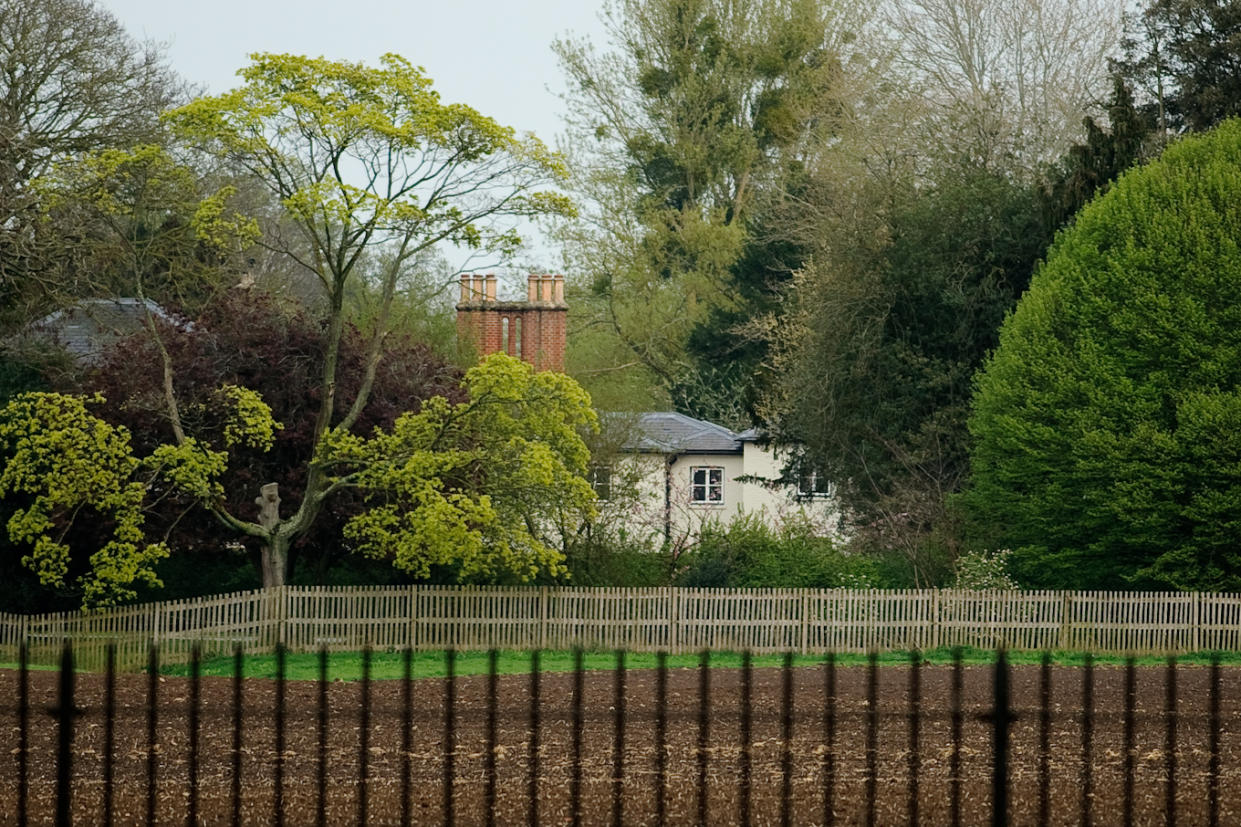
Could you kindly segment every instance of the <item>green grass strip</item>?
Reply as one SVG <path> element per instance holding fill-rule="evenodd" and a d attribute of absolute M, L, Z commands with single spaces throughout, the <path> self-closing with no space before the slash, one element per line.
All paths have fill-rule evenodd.
<path fill-rule="evenodd" d="M 329 680 L 353 681 L 361 679 L 361 654 L 357 652 L 340 652 L 329 655 Z M 370 676 L 376 681 L 402 678 L 402 652 L 373 652 Z M 318 656 L 314 653 L 286 655 L 286 679 L 312 681 L 318 679 Z M 444 677 L 445 656 L 442 651 L 423 651 L 414 653 L 413 669 L 416 678 Z M 458 676 L 484 675 L 488 668 L 487 652 L 456 652 L 455 671 Z M 250 655 L 244 659 L 243 673 L 246 678 L 275 678 L 275 659 L 273 655 Z M 528 652 L 507 651 L 499 652 L 498 668 L 499 674 L 527 674 L 531 659 Z M 542 672 L 568 672 L 573 670 L 573 653 L 564 651 L 549 651 L 541 653 Z M 584 667 L 592 671 L 609 671 L 615 667 L 615 653 L 591 651 L 584 654 Z M 232 676 L 232 656 L 209 659 L 203 662 L 201 672 L 205 676 Z M 967 665 L 992 665 L 995 659 L 994 650 L 962 649 L 962 662 Z M 626 653 L 627 669 L 653 669 L 657 665 L 654 653 Z M 716 668 L 741 668 L 741 653 L 719 652 L 711 654 L 711 665 Z M 1060 666 L 1083 666 L 1086 655 L 1078 652 L 1052 652 L 1053 664 Z M 948 647 L 922 653 L 924 662 L 930 665 L 951 665 L 953 652 Z M 1033 665 L 1041 663 L 1042 652 L 1009 652 L 1009 662 L 1014 665 Z M 1178 656 L 1177 663 L 1188 666 L 1209 666 L 1212 652 L 1199 652 Z M 697 668 L 698 654 L 670 655 L 667 659 L 668 668 Z M 905 666 L 909 664 L 909 652 L 882 652 L 878 658 L 879 664 Z M 752 662 L 755 668 L 781 667 L 783 655 L 755 655 Z M 866 665 L 868 656 L 857 654 L 838 654 L 836 663 L 843 667 Z M 823 655 L 796 655 L 793 660 L 794 667 L 818 666 L 824 662 Z M 1124 656 L 1100 655 L 1093 658 L 1096 666 L 1122 666 L 1126 660 Z M 1144 656 L 1136 659 L 1139 667 L 1165 666 L 1166 656 Z M 1241 665 L 1241 652 L 1220 653 L 1221 664 L 1228 666 Z M 167 675 L 189 675 L 188 665 L 169 665 L 160 670 Z M 14 668 L 1 663 L 0 668 Z"/>

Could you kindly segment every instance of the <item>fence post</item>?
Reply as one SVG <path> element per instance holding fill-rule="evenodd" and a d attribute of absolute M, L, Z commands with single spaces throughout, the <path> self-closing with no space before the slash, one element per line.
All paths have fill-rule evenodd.
<path fill-rule="evenodd" d="M 1192 594 L 1192 611 L 1193 615 L 1192 622 L 1192 651 L 1196 652 L 1201 650 L 1201 593 L 1195 590 Z"/>
<path fill-rule="evenodd" d="M 540 650 L 546 649 L 548 636 L 548 587 L 540 586 L 539 593 L 540 617 L 537 638 L 537 648 Z"/>
<path fill-rule="evenodd" d="M 1068 650 L 1070 647 L 1071 630 L 1070 625 L 1070 618 L 1072 599 L 1072 592 L 1066 591 L 1062 593 L 1062 614 L 1058 648 L 1062 650 Z"/>
<path fill-rule="evenodd" d="M 418 585 L 414 584 L 410 586 L 410 598 L 409 635 L 409 650 L 418 650 L 420 646 L 420 629 L 419 616 Z"/>
<path fill-rule="evenodd" d="M 160 641 L 161 602 L 156 602 L 152 604 L 152 627 L 151 640 L 153 645 L 158 645 Z"/>
<path fill-rule="evenodd" d="M 669 619 L 669 629 L 668 652 L 673 653 L 679 653 L 679 646 L 680 598 L 678 590 L 674 587 L 667 587 Z"/>
<path fill-rule="evenodd" d="M 281 647 L 286 647 L 288 640 L 288 627 L 290 595 L 290 586 L 284 585 L 279 588 L 278 599 L 279 624 L 278 629 L 278 642 Z"/>
<path fill-rule="evenodd" d="M 804 588 L 799 590 L 801 594 L 800 607 L 800 653 L 804 655 L 808 653 L 808 635 L 810 603 L 810 591 Z"/>
<path fill-rule="evenodd" d="M 931 611 L 931 639 L 932 649 L 939 649 L 941 645 L 940 604 L 940 590 L 936 588 L 932 590 Z"/>

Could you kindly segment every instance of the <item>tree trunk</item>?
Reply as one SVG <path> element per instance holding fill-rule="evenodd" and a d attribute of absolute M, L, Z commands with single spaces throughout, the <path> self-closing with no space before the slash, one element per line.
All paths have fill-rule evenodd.
<path fill-rule="evenodd" d="M 263 588 L 277 587 L 285 585 L 288 556 L 288 542 L 286 538 L 277 535 L 271 537 L 268 542 L 261 549 L 261 555 Z"/>
<path fill-rule="evenodd" d="M 286 578 L 289 541 L 279 530 L 280 523 L 278 486 L 275 482 L 262 486 L 260 495 L 255 501 L 259 508 L 258 522 L 268 531 L 268 537 L 261 550 L 262 584 L 263 588 L 283 586 Z"/>

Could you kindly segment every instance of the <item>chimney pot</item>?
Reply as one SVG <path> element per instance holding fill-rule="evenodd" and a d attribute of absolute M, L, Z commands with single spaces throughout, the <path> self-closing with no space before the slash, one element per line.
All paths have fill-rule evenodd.
<path fill-rule="evenodd" d="M 528 277 L 528 288 L 527 301 L 532 303 L 537 301 L 538 297 L 538 282 L 539 276 L 536 274 L 530 274 Z"/>
<path fill-rule="evenodd" d="M 554 301 L 556 305 L 564 305 L 564 278 L 562 274 L 558 274 L 554 276 Z"/>
<path fill-rule="evenodd" d="M 549 303 L 552 301 L 552 275 L 545 275 L 541 277 L 541 301 Z"/>
<path fill-rule="evenodd" d="M 496 302 L 496 277 L 493 273 L 486 276 L 486 301 L 491 302 Z"/>
<path fill-rule="evenodd" d="M 484 281 L 484 276 L 475 273 L 472 278 L 472 289 L 473 293 L 472 300 L 477 302 L 482 300 L 485 294 Z"/>
<path fill-rule="evenodd" d="M 471 277 L 467 274 L 462 274 L 460 277 L 460 303 L 464 304 L 469 302 L 471 298 Z"/>

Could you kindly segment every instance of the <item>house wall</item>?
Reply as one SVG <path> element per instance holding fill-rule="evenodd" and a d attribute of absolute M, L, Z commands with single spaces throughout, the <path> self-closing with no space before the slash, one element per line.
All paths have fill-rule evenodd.
<path fill-rule="evenodd" d="M 834 501 L 827 498 L 799 499 L 795 486 L 769 486 L 739 478 L 760 477 L 767 480 L 779 480 L 783 469 L 783 460 L 777 455 L 752 443 L 745 443 L 743 453 L 666 455 L 658 454 L 627 454 L 617 460 L 612 467 L 613 499 L 600 505 L 603 521 L 624 526 L 627 534 L 638 542 L 658 545 L 663 542 L 666 519 L 674 545 L 690 545 L 705 524 L 713 521 L 726 524 L 742 515 L 757 514 L 774 527 L 793 516 L 803 516 L 811 520 L 820 534 L 830 536 L 838 535 L 838 510 Z M 722 467 L 724 471 L 724 498 L 721 504 L 703 504 L 691 502 L 691 469 L 700 466 Z M 670 486 L 666 485 L 665 471 L 669 457 L 673 457 Z"/>

